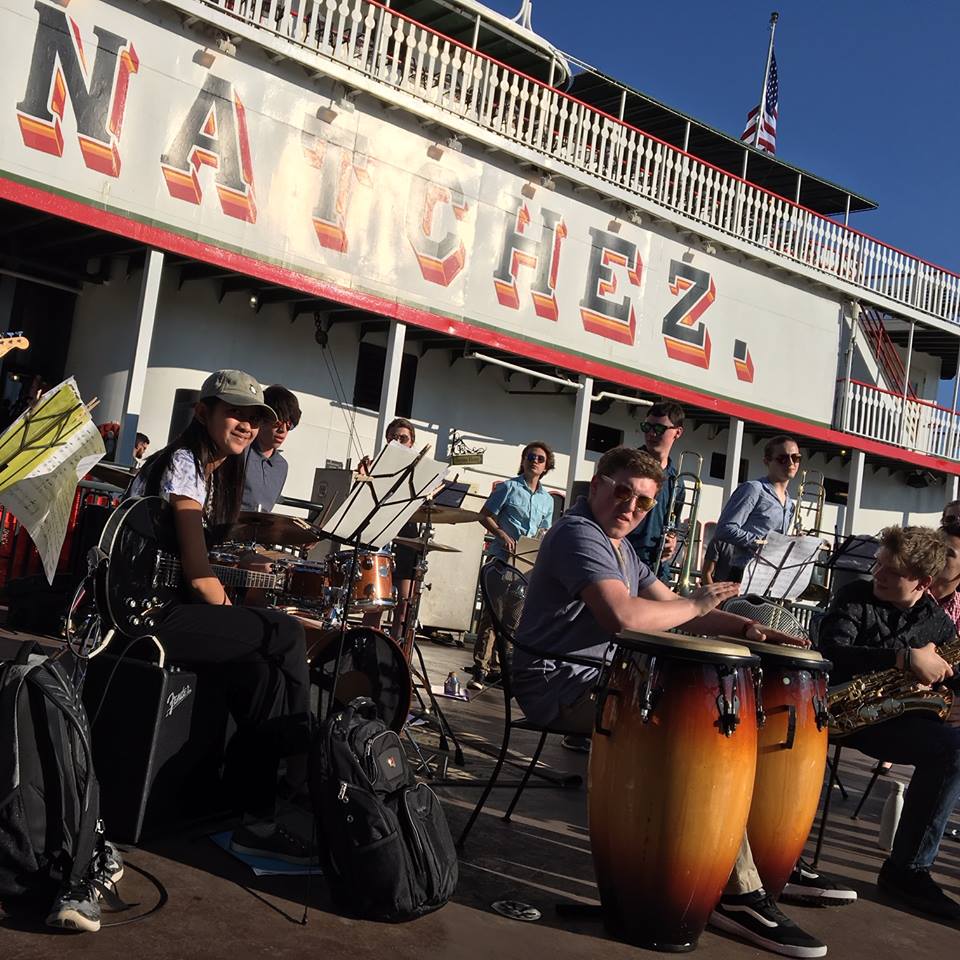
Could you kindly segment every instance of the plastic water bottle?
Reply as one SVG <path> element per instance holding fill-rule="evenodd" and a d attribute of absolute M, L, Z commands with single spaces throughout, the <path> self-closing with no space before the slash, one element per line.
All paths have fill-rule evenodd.
<path fill-rule="evenodd" d="M 892 780 L 882 811 L 878 841 L 878 846 L 886 852 L 892 849 L 893 841 L 897 831 L 904 802 L 904 784 L 896 780 Z"/>
<path fill-rule="evenodd" d="M 447 696 L 454 697 L 459 697 L 461 693 L 461 683 L 455 672 L 451 671 L 448 675 L 444 684 L 444 692 Z"/>

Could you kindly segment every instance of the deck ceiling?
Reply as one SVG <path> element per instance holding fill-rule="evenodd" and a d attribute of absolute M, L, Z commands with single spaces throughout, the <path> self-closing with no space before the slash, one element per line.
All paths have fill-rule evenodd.
<path fill-rule="evenodd" d="M 529 34 L 505 19 L 502 25 L 490 19 L 496 12 L 486 11 L 486 19 L 482 19 L 478 38 L 477 49 L 488 56 L 534 78 L 545 82 L 550 79 L 552 50 L 547 42 Z M 470 47 L 473 43 L 476 15 L 467 5 L 460 5 L 453 0 L 393 0 L 389 7 L 443 35 Z M 555 71 L 555 76 L 559 79 L 560 73 Z"/>
<path fill-rule="evenodd" d="M 800 204 L 826 216 L 843 215 L 849 196 L 851 212 L 876 209 L 875 202 L 745 144 L 735 137 L 714 128 L 598 72 L 583 72 L 576 75 L 569 89 L 571 95 L 614 116 L 619 116 L 622 96 L 626 94 L 624 119 L 642 131 L 679 148 L 683 147 L 686 128 L 690 123 L 689 153 L 736 176 L 741 176 L 745 149 L 750 150 L 746 180 L 792 201 L 796 197 L 797 179 L 801 176 Z"/>

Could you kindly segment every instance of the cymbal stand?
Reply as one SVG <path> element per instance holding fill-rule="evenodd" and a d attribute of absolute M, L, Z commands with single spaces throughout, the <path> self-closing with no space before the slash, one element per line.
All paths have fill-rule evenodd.
<path fill-rule="evenodd" d="M 428 569 L 426 542 L 432 538 L 433 530 L 430 501 L 427 501 L 427 518 L 421 538 L 424 542 L 419 551 L 420 556 L 414 570 L 413 588 L 405 610 L 401 634 L 403 651 L 410 666 L 414 692 L 421 704 L 422 710 L 410 710 L 413 716 L 436 726 L 439 733 L 439 751 L 449 753 L 448 736 L 455 746 L 454 761 L 459 767 L 464 765 L 464 755 L 458 739 L 432 690 L 429 675 L 422 652 L 416 641 L 416 632 L 424 577 Z M 406 725 L 405 733 L 420 759 L 419 767 L 430 779 L 434 778 L 429 765 L 432 760 L 437 762 L 438 776 L 443 779 L 446 775 L 447 757 L 425 757 Z M 416 653 L 419 664 L 419 671 L 413 664 L 413 653 Z M 429 707 L 423 700 L 420 689 L 426 691 Z"/>

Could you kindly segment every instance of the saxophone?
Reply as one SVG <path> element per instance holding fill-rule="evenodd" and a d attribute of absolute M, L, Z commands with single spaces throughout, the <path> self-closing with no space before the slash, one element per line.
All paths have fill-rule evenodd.
<path fill-rule="evenodd" d="M 838 740 L 873 725 L 909 712 L 934 713 L 942 720 L 949 715 L 955 695 L 944 687 L 927 687 L 911 674 L 894 668 L 861 676 L 832 688 L 828 695 L 829 727 L 831 738 Z M 960 636 L 936 651 L 955 669 L 960 665 Z"/>

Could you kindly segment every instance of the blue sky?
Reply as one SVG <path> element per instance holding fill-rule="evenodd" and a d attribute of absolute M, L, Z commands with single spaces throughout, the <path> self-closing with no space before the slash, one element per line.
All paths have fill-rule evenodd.
<path fill-rule="evenodd" d="M 913 5 L 889 0 L 798 0 L 780 3 L 776 45 L 780 82 L 778 157 L 874 199 L 880 209 L 852 217 L 852 226 L 913 254 L 960 272 L 960 241 L 956 224 L 960 216 L 960 126 L 956 103 L 960 3 L 923 0 Z M 650 3 L 639 0 L 615 0 L 586 4 L 579 0 L 534 0 L 533 27 L 561 49 L 634 87 L 738 137 L 748 110 L 758 102 L 767 44 L 769 13 L 779 5 L 771 0 L 687 0 L 683 3 Z M 521 0 L 486 0 L 489 6 L 513 16 Z"/>

